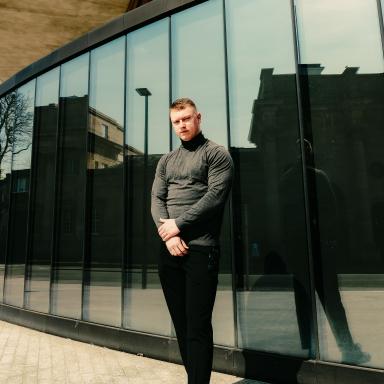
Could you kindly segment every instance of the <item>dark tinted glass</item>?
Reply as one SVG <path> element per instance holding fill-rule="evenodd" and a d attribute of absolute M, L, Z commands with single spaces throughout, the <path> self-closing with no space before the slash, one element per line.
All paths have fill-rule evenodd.
<path fill-rule="evenodd" d="M 119 326 L 121 325 L 121 271 L 123 247 L 123 175 L 124 115 L 124 88 L 125 38 L 122 37 L 96 49 L 91 52 L 90 77 L 90 105 L 89 109 L 87 182 L 89 187 L 87 199 L 89 206 L 88 216 L 87 251 L 83 316 L 86 320 Z"/>
<path fill-rule="evenodd" d="M 297 0 L 301 66 L 301 83 L 303 99 L 307 160 L 307 172 L 311 197 L 311 222 L 314 235 L 314 252 L 320 349 L 321 359 L 383 368 L 382 347 L 384 340 L 381 321 L 384 298 L 384 244 L 383 240 L 384 224 L 384 200 L 383 196 L 384 164 L 382 145 L 384 138 L 384 116 L 382 107 L 384 97 L 383 56 L 377 5 L 375 0 L 338 1 L 326 0 L 319 1 Z"/>
<path fill-rule="evenodd" d="M 5 294 L 5 301 L 10 304 L 22 307 L 24 299 L 24 286 L 25 264 L 27 252 L 27 226 L 29 214 L 30 178 L 32 142 L 35 87 L 35 82 L 34 80 L 15 91 L 15 104 L 13 129 L 17 139 L 13 146 L 12 169 L 11 206 L 10 214 L 8 250 L 6 271 Z"/>
<path fill-rule="evenodd" d="M 28 266 L 28 277 L 26 283 L 26 307 L 32 309 L 43 312 L 49 312 L 50 267 L 52 259 L 54 226 L 54 210 L 56 175 L 56 157 L 59 83 L 59 68 L 56 68 L 37 78 L 36 87 L 36 97 L 34 117 L 34 133 L 32 193 L 31 220 L 31 239 Z"/>
<path fill-rule="evenodd" d="M 235 180 L 233 188 L 233 203 L 237 292 L 238 338 L 240 347 L 307 357 L 311 349 L 311 313 L 303 188 L 301 165 L 293 36 L 291 20 L 290 0 L 269 0 L 226 0 L 231 146 L 232 155 L 235 162 Z"/>
<path fill-rule="evenodd" d="M 59 103 L 59 145 L 57 199 L 55 259 L 53 265 L 55 270 L 52 288 L 52 313 L 77 318 L 81 317 L 82 267 L 85 236 L 85 199 L 86 177 L 86 151 L 88 108 L 88 68 L 89 54 L 85 54 L 61 66 L 60 96 Z"/>
<path fill-rule="evenodd" d="M 127 35 L 127 71 L 126 160 L 126 205 L 127 209 L 126 264 L 124 299 L 124 326 L 131 329 L 166 335 L 170 334 L 171 322 L 158 278 L 157 271 L 158 250 L 161 242 L 150 214 L 150 204 L 151 188 L 157 163 L 161 155 L 170 149 L 168 108 L 169 104 L 169 19 L 165 19 Z M 138 88 L 146 88 L 147 97 L 139 95 Z"/>

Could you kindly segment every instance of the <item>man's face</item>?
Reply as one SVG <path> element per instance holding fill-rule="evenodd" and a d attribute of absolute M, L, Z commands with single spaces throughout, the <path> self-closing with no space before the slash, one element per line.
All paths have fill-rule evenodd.
<path fill-rule="evenodd" d="M 196 111 L 192 106 L 187 105 L 184 109 L 180 110 L 170 110 L 170 116 L 171 122 L 176 134 L 180 139 L 184 141 L 188 141 L 192 140 L 195 136 L 199 134 L 200 130 L 201 114 Z"/>

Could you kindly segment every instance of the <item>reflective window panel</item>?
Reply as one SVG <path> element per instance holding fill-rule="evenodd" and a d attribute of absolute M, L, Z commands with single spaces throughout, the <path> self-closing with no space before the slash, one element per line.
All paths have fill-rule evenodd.
<path fill-rule="evenodd" d="M 91 51 L 90 84 L 90 96 L 88 137 L 87 184 L 89 188 L 87 198 L 89 207 L 88 216 L 87 250 L 83 315 L 85 320 L 118 326 L 121 326 L 121 270 L 123 247 L 123 224 L 124 220 L 123 207 L 124 108 L 125 36 Z"/>
<path fill-rule="evenodd" d="M 29 214 L 30 179 L 33 126 L 34 105 L 35 91 L 35 79 L 20 88 L 14 93 L 15 97 L 14 102 L 15 108 L 13 113 L 14 117 L 13 127 L 14 131 L 14 136 L 16 140 L 13 146 L 12 169 L 11 206 L 10 212 L 9 233 L 5 288 L 5 302 L 12 305 L 22 307 L 24 299 L 24 285 L 25 265 L 27 249 L 27 226 Z"/>
<path fill-rule="evenodd" d="M 12 92 L 0 98 L 0 171 L 0 298 L 3 302 L 4 275 L 6 258 L 8 231 L 8 226 L 10 202 L 11 180 L 12 145 L 9 144 L 9 136 L 15 135 L 15 131 L 11 128 L 14 126 L 14 115 L 8 113 L 12 105 L 14 106 L 13 110 L 15 110 L 16 100 L 15 93 Z"/>
<path fill-rule="evenodd" d="M 56 237 L 55 259 L 52 267 L 59 270 L 55 272 L 52 289 L 52 312 L 56 314 L 64 314 L 69 317 L 81 318 L 81 287 L 82 277 L 81 273 L 84 249 L 85 229 L 85 199 L 86 177 L 87 126 L 88 118 L 88 82 L 89 54 L 87 53 L 62 65 L 61 72 L 59 108 L 60 109 L 59 124 L 58 184 L 57 189 Z M 55 279 L 63 277 L 63 281 Z"/>
<path fill-rule="evenodd" d="M 213 0 L 171 16 L 172 87 L 172 99 L 183 97 L 189 97 L 195 101 L 198 109 L 202 114 L 202 130 L 205 136 L 215 142 L 228 147 L 227 129 L 225 64 L 224 45 L 223 4 L 222 0 Z M 230 345 L 235 345 L 233 310 L 233 299 L 231 273 L 231 252 L 228 211 L 225 212 L 221 238 L 221 255 L 219 279 L 219 285 L 213 314 L 214 334 L 214 340 L 215 344 Z M 173 148 L 177 148 L 180 143 L 178 138 L 173 134 Z"/>
<path fill-rule="evenodd" d="M 225 83 L 224 40 L 222 0 L 212 0 L 172 16 L 171 20 L 172 46 L 172 100 L 182 97 L 188 97 L 194 100 L 199 110 L 202 114 L 202 129 L 206 137 L 219 144 L 227 146 L 227 129 Z M 179 139 L 173 134 L 173 148 L 179 147 Z"/>
<path fill-rule="evenodd" d="M 53 271 L 51 291 L 51 313 L 61 316 L 79 319 L 81 318 L 81 305 L 82 283 L 82 275 L 83 273 L 81 269 L 54 269 Z"/>
<path fill-rule="evenodd" d="M 127 188 L 126 199 L 127 214 L 126 257 L 124 293 L 124 327 L 145 332 L 166 335 L 171 334 L 171 322 L 161 288 L 157 272 L 158 250 L 161 243 L 150 213 L 150 203 L 151 189 L 157 163 L 162 154 L 170 150 L 169 99 L 169 19 L 164 19 L 127 35 L 127 75 L 126 154 L 126 184 Z"/>
<path fill-rule="evenodd" d="M 235 165 L 235 180 L 233 188 L 233 203 L 236 261 L 238 343 L 240 347 L 258 350 L 306 357 L 310 354 L 312 340 L 311 327 L 311 302 L 308 273 L 308 262 L 298 118 L 294 49 L 290 4 L 290 0 L 226 0 L 226 7 L 231 144 L 231 150 Z"/>
<path fill-rule="evenodd" d="M 307 160 L 307 172 L 311 204 L 312 226 L 314 230 L 314 253 L 320 350 L 320 358 L 324 360 L 383 368 L 383 352 L 384 334 L 381 319 L 384 314 L 384 189 L 384 159 L 382 145 L 384 138 L 384 126 L 383 102 L 384 92 L 383 59 L 377 4 L 376 0 L 336 1 L 296 0 L 300 50 L 301 92 L 303 96 Z"/>
<path fill-rule="evenodd" d="M 57 135 L 59 82 L 59 66 L 37 78 L 36 87 L 36 100 L 34 120 L 34 152 L 32 194 L 31 221 L 31 243 L 28 264 L 28 274 L 26 286 L 25 304 L 27 308 L 43 312 L 49 312 L 50 265 L 52 260 L 54 225 L 54 210 L 56 175 L 56 157 Z"/>

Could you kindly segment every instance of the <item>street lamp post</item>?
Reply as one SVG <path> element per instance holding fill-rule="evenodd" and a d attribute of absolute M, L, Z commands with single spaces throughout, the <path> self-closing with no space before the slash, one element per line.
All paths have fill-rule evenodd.
<path fill-rule="evenodd" d="M 143 173 L 144 177 L 143 184 L 144 191 L 143 196 L 144 200 L 143 215 L 143 245 L 145 249 L 142 255 L 142 261 L 143 259 L 142 268 L 142 288 L 146 290 L 147 284 L 147 203 L 147 199 L 148 195 L 147 190 L 147 176 L 148 154 L 148 98 L 152 93 L 146 88 L 136 88 L 136 92 L 141 96 L 145 96 L 145 114 L 144 137 L 144 169 Z"/>

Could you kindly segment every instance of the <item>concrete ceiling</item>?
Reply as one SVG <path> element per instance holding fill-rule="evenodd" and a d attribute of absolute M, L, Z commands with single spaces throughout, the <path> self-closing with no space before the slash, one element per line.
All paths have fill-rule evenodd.
<path fill-rule="evenodd" d="M 89 31 L 126 12 L 151 0 L 28 0 L 24 1 L 16 0 L 0 0 L 0 84 L 28 65 L 61 46 Z"/>

